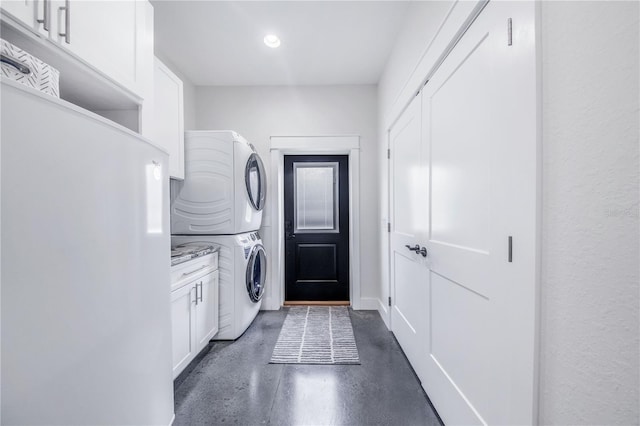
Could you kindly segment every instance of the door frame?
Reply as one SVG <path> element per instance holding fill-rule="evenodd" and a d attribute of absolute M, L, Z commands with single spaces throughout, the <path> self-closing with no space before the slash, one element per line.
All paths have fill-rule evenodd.
<path fill-rule="evenodd" d="M 266 309 L 279 310 L 284 302 L 285 289 L 284 204 L 284 155 L 347 155 L 349 164 L 349 254 L 350 258 L 349 267 L 350 286 L 349 299 L 354 310 L 361 309 L 360 265 L 360 231 L 359 226 L 360 208 L 359 204 L 360 148 L 360 135 L 344 135 L 340 136 L 270 136 L 271 170 L 271 189 L 275 193 L 271 198 L 271 206 L 270 211 L 274 221 L 271 237 L 273 243 L 272 252 L 270 281 L 275 284 L 271 288 L 269 303 Z"/>

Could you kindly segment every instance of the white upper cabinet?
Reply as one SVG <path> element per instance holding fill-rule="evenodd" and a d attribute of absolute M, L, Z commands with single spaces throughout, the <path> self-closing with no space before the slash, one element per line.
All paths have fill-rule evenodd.
<path fill-rule="evenodd" d="M 58 30 L 55 35 L 55 40 L 88 63 L 135 93 L 139 94 L 136 51 L 140 44 L 138 38 L 137 28 L 140 15 L 144 15 L 139 6 L 144 3 L 133 1 L 101 1 L 69 0 L 65 1 L 51 0 L 53 5 L 54 19 L 57 23 Z"/>
<path fill-rule="evenodd" d="M 169 152 L 169 174 L 171 178 L 184 179 L 184 128 L 183 83 L 172 71 L 156 58 L 155 62 L 154 83 L 154 127 L 151 140 Z"/>
<path fill-rule="evenodd" d="M 33 28 L 38 29 L 39 24 L 37 23 L 37 19 L 41 19 L 44 15 L 45 11 L 43 6 L 40 6 L 40 18 L 36 17 L 38 13 L 37 8 L 37 4 L 36 0 L 3 0 L 1 4 L 2 9 L 12 15 L 16 19 Z"/>
<path fill-rule="evenodd" d="M 54 10 L 54 6 L 50 0 L 2 0 L 0 3 L 0 8 L 26 27 L 44 37 L 53 39 L 57 29 L 56 14 Z"/>
<path fill-rule="evenodd" d="M 152 7 L 146 0 L 120 0 L 116 1 L 94 0 L 3 0 L 2 9 L 10 15 L 15 22 L 46 38 L 90 67 L 96 70 L 140 98 L 145 98 L 145 76 L 151 68 L 144 61 L 152 61 L 153 51 L 153 26 L 146 21 L 153 18 Z"/>

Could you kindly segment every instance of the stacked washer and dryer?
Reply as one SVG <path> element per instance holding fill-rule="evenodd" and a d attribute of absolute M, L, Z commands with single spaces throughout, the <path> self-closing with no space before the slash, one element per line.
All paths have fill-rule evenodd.
<path fill-rule="evenodd" d="M 172 244 L 209 243 L 220 246 L 219 257 L 219 330 L 214 340 L 235 340 L 247 329 L 259 311 L 266 280 L 266 256 L 258 230 L 261 224 L 266 192 L 266 177 L 263 164 L 254 147 L 238 133 L 231 131 L 186 131 L 185 136 L 185 181 L 172 181 L 171 219 L 172 235 Z"/>

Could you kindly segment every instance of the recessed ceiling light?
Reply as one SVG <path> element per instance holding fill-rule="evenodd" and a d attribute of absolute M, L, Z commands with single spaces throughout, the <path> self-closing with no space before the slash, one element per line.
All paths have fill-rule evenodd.
<path fill-rule="evenodd" d="M 280 46 L 281 42 L 278 36 L 274 34 L 269 34 L 264 37 L 264 41 L 265 45 L 271 48 L 276 48 Z"/>

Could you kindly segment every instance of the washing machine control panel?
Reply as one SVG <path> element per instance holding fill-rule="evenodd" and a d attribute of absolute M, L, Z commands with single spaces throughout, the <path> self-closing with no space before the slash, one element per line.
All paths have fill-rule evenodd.
<path fill-rule="evenodd" d="M 260 234 L 256 231 L 254 232 L 248 233 L 236 236 L 237 241 L 238 245 L 242 246 L 244 257 L 246 259 L 248 258 L 253 247 L 260 239 Z"/>

